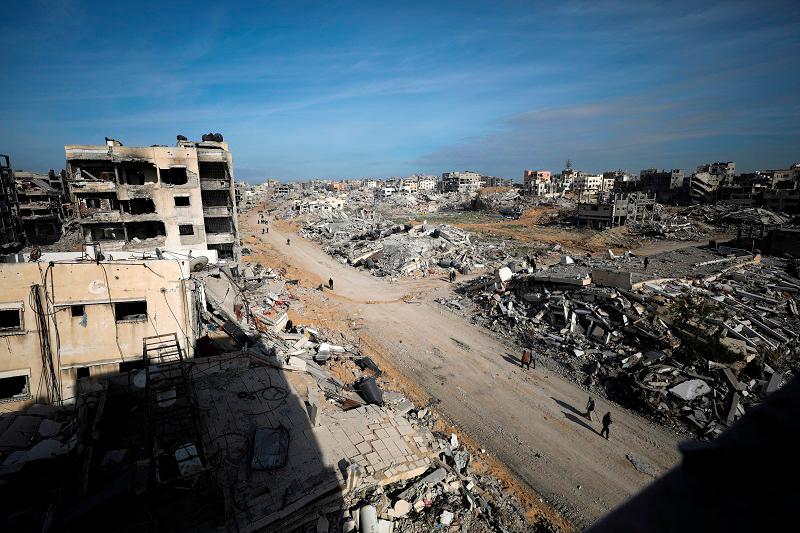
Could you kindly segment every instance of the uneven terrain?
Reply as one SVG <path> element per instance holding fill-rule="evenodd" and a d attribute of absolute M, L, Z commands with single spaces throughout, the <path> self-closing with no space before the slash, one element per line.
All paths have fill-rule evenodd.
<path fill-rule="evenodd" d="M 377 277 L 340 263 L 324 253 L 315 243 L 300 238 L 288 222 L 271 222 L 270 232 L 262 235 L 262 225 L 256 224 L 256 212 L 252 211 L 241 216 L 242 233 L 252 254 L 249 258 L 275 268 L 285 268 L 289 278 L 298 279 L 303 286 L 316 287 L 334 278 L 334 291 L 320 291 L 319 310 L 312 301 L 303 301 L 304 313 L 328 327 L 340 328 L 360 340 L 362 350 L 393 371 L 399 372 L 401 381 L 419 397 L 430 399 L 437 410 L 471 440 L 494 456 L 577 527 L 587 526 L 646 485 L 653 477 L 636 469 L 625 455 L 631 454 L 661 473 L 678 462 L 677 436 L 631 412 L 599 399 L 594 422 L 583 417 L 588 392 L 542 365 L 525 372 L 518 365 L 519 351 L 500 342 L 486 331 L 445 310 L 432 300 L 449 292 L 450 286 L 445 277 L 391 280 Z M 599 418 L 607 411 L 612 413 L 611 440 L 601 439 Z"/>

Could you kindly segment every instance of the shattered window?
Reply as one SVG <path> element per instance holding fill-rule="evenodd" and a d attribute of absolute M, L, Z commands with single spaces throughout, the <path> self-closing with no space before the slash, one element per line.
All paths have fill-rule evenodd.
<path fill-rule="evenodd" d="M 30 392 L 29 375 L 19 375 L 17 376 L 6 377 L 0 379 L 0 400 L 15 400 L 24 399 L 30 396 Z"/>
<path fill-rule="evenodd" d="M 119 302 L 114 304 L 114 308 L 115 318 L 117 322 L 130 321 L 142 321 L 147 320 L 147 302 L 144 300 L 141 301 Z"/>
<path fill-rule="evenodd" d="M 182 235 L 194 235 L 193 225 L 179 225 L 179 234 Z"/>
<path fill-rule="evenodd" d="M 22 331 L 22 314 L 21 309 L 17 308 L 12 309 L 0 309 L 0 333 L 9 332 L 15 332 Z"/>

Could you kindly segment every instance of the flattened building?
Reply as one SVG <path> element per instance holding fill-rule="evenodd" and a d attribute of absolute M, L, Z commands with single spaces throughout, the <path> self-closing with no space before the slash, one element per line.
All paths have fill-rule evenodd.
<path fill-rule="evenodd" d="M 240 255 L 232 157 L 227 144 L 221 140 L 194 142 L 180 137 L 176 146 L 127 147 L 112 138 L 101 146 L 65 145 L 70 193 L 86 242 L 98 241 L 104 250 L 152 250 L 157 247 L 172 250 L 208 249 L 217 251 L 220 259 L 238 260 Z"/>

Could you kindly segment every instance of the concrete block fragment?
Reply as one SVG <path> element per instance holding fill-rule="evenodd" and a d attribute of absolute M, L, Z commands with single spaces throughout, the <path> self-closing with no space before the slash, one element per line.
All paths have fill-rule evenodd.
<path fill-rule="evenodd" d="M 691 401 L 711 391 L 711 389 L 705 381 L 698 379 L 691 379 L 683 382 L 668 390 L 676 396 L 686 401 Z"/>

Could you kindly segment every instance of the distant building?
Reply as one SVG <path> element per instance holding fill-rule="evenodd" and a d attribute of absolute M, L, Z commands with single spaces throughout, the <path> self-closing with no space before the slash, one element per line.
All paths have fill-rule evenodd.
<path fill-rule="evenodd" d="M 393 187 L 379 187 L 374 189 L 374 193 L 376 198 L 387 198 L 393 195 L 397 192 L 397 189 Z"/>
<path fill-rule="evenodd" d="M 232 158 L 226 142 L 206 140 L 197 142 L 180 139 L 176 146 L 125 147 L 119 141 L 107 139 L 106 145 L 93 146 L 75 145 L 65 146 L 70 197 L 74 203 L 85 242 L 101 241 L 104 250 L 152 250 L 156 247 L 169 250 L 211 249 L 217 251 L 221 259 L 238 260 L 240 253 Z"/>
<path fill-rule="evenodd" d="M 683 186 L 684 178 L 683 170 L 679 169 L 665 170 L 652 169 L 644 169 L 640 171 L 639 185 L 639 189 L 650 194 L 656 194 L 673 189 L 679 188 Z"/>
<path fill-rule="evenodd" d="M 512 179 L 508 178 L 504 178 L 492 176 L 486 176 L 482 179 L 483 187 L 512 187 L 514 184 Z"/>
<path fill-rule="evenodd" d="M 525 195 L 535 195 L 540 196 L 551 192 L 552 187 L 551 176 L 551 172 L 546 170 L 524 170 L 523 175 L 523 190 Z"/>
<path fill-rule="evenodd" d="M 583 172 L 578 172 L 573 181 L 572 189 L 577 192 L 582 192 L 591 193 L 600 191 L 603 183 L 603 176 L 600 174 L 591 174 Z"/>
<path fill-rule="evenodd" d="M 456 192 L 466 194 L 476 194 L 481 187 L 481 182 L 482 176 L 475 172 L 467 171 L 461 172 L 448 172 L 442 174 L 442 188 L 443 192 Z"/>
<path fill-rule="evenodd" d="M 437 184 L 437 180 L 436 176 L 421 175 L 417 177 L 417 191 L 431 191 L 436 189 Z"/>
<path fill-rule="evenodd" d="M 552 180 L 559 192 L 564 192 L 573 190 L 575 180 L 579 172 L 567 166 L 560 174 L 553 176 Z"/>
<path fill-rule="evenodd" d="M 276 189 L 276 193 L 282 195 L 290 194 L 294 190 L 295 186 L 293 183 L 282 183 L 277 185 Z"/>
<path fill-rule="evenodd" d="M 617 195 L 601 195 L 596 201 L 578 203 L 576 226 L 586 226 L 596 229 L 600 229 L 649 220 L 652 216 L 655 204 L 655 197 L 639 192 L 629 194 Z"/>
<path fill-rule="evenodd" d="M 373 189 L 378 187 L 378 181 L 374 179 L 366 179 L 364 180 L 363 181 L 363 185 L 362 185 L 364 188 Z"/>

